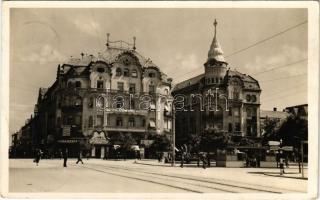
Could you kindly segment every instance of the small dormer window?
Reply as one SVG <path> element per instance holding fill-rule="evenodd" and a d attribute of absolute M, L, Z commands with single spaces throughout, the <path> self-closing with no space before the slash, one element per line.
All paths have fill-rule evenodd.
<path fill-rule="evenodd" d="M 155 74 L 156 73 L 153 72 L 149 73 L 149 77 L 152 78 L 156 77 L 155 76 Z"/>
<path fill-rule="evenodd" d="M 131 76 L 136 78 L 138 75 L 137 74 L 137 70 L 133 69 L 135 70 L 132 70 Z"/>
<path fill-rule="evenodd" d="M 252 102 L 256 102 L 257 100 L 256 95 L 253 95 L 251 96 Z"/>
<path fill-rule="evenodd" d="M 127 68 L 125 68 L 123 72 L 123 74 L 125 77 L 129 77 L 129 69 Z"/>
<path fill-rule="evenodd" d="M 97 70 L 97 72 L 102 73 L 106 72 L 105 71 L 105 69 L 101 67 L 98 67 Z"/>
<path fill-rule="evenodd" d="M 121 68 L 117 68 L 116 71 L 116 76 L 121 76 L 122 74 L 122 72 Z"/>

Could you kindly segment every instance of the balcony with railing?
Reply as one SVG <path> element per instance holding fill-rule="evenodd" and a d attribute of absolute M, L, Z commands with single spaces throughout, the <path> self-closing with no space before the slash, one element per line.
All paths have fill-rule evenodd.
<path fill-rule="evenodd" d="M 108 125 L 104 127 L 108 130 L 106 131 L 112 131 L 127 132 L 146 132 L 146 127 L 139 126 L 141 127 L 133 126 L 120 126 Z"/>

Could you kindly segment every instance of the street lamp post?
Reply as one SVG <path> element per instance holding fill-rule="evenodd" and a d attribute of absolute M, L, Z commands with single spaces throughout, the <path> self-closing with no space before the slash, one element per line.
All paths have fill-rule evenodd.
<path fill-rule="evenodd" d="M 172 104 L 172 148 L 173 146 L 172 153 L 172 161 L 171 166 L 173 166 L 174 168 L 175 164 L 175 113 L 176 115 L 175 111 L 175 107 L 173 102 Z"/>

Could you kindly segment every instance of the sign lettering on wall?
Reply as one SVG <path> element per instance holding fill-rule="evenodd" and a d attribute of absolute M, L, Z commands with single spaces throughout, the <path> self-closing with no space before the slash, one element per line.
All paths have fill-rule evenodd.
<path fill-rule="evenodd" d="M 63 128 L 63 134 L 61 135 L 66 136 L 70 136 L 71 128 L 71 126 L 67 125 L 66 124 Z"/>

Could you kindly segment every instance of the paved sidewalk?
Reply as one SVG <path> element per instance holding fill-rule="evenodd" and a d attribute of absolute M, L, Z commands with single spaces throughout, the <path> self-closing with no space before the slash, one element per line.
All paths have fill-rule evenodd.
<path fill-rule="evenodd" d="M 303 193 L 307 192 L 307 180 L 301 179 L 285 178 L 277 176 L 280 170 L 276 168 L 234 168 L 214 167 L 203 169 L 194 165 L 187 165 L 183 168 L 179 168 L 180 164 L 178 161 L 173 168 L 170 163 L 160 163 L 156 160 L 138 160 L 135 164 L 135 160 L 107 160 L 95 159 L 83 160 L 84 164 L 75 165 L 76 159 L 68 159 L 68 168 L 62 168 L 63 160 L 53 159 L 55 160 L 41 160 L 38 167 L 31 160 L 10 159 L 10 191 L 22 192 L 23 191 L 40 191 L 44 192 L 57 191 L 57 192 L 74 191 L 88 192 L 115 192 L 126 191 L 135 192 L 143 190 L 156 192 L 167 191 L 166 186 L 157 184 L 157 191 L 153 182 L 167 180 L 169 177 L 177 182 L 181 181 L 181 176 L 184 180 L 195 181 L 208 181 L 202 184 L 209 184 L 209 182 L 214 182 L 223 185 L 229 184 L 244 187 L 248 187 L 257 189 L 281 191 L 283 193 L 290 193 L 294 192 Z M 295 176 L 299 169 L 293 166 L 286 170 L 290 176 Z M 141 188 L 139 184 L 142 178 L 147 179 L 152 182 Z M 137 172 L 146 174 L 133 180 L 123 177 L 124 176 L 137 176 Z M 156 179 L 150 176 L 157 176 L 160 175 L 162 179 Z M 122 173 L 120 177 L 111 174 L 114 173 Z M 90 179 L 90 187 L 86 186 Z M 97 171 L 90 168 L 99 168 Z M 174 193 L 176 189 L 171 188 Z M 167 181 L 166 184 L 172 183 Z"/>

